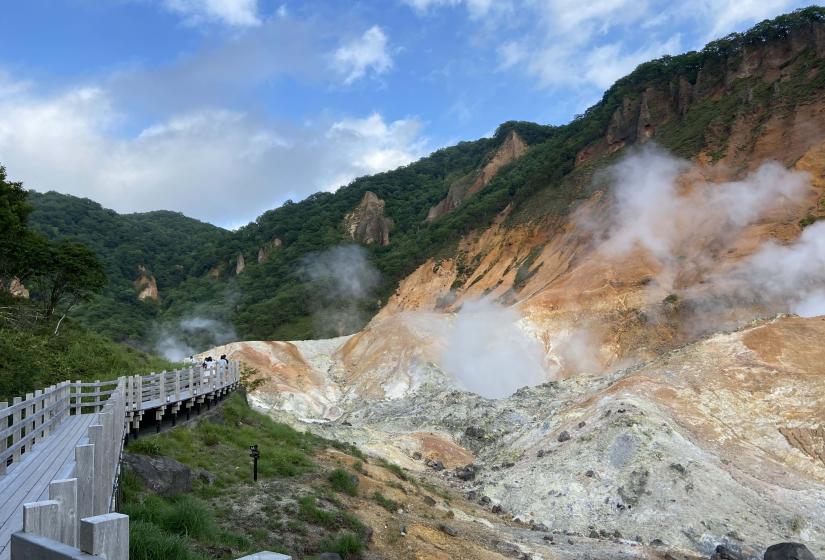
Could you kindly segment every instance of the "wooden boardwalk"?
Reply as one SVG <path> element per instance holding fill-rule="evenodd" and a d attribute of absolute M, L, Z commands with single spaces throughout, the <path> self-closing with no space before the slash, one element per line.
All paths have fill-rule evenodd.
<path fill-rule="evenodd" d="M 65 382 L 13 400 L 12 404 L 0 401 L 0 559 L 52 557 L 49 552 L 85 553 L 117 560 L 128 557 L 128 517 L 114 513 L 114 499 L 124 438 L 132 430 L 137 430 L 146 415 L 159 424 L 164 415 L 176 416 L 179 412 L 219 398 L 237 387 L 240 380 L 238 363 L 233 362 L 228 365 L 215 365 L 206 370 L 196 366 L 174 372 L 126 377 L 106 382 Z"/>
<path fill-rule="evenodd" d="M 24 454 L 20 462 L 11 466 L 5 476 L 0 479 L 0 560 L 9 560 L 10 554 L 9 542 L 12 534 L 23 529 L 23 504 L 48 499 L 49 484 L 52 480 L 68 478 L 75 460 L 75 447 L 84 436 L 95 415 L 91 414 L 82 414 L 69 417 L 62 422 L 56 431 L 34 446 L 31 451 Z"/>

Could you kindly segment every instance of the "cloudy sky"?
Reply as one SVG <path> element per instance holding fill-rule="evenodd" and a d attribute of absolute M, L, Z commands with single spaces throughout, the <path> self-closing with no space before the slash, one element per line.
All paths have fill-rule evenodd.
<path fill-rule="evenodd" d="M 0 69 L 0 160 L 12 177 L 39 191 L 53 190 L 91 198 L 120 212 L 172 209 L 226 227 L 236 227 L 288 199 L 298 200 L 318 190 L 332 190 L 360 175 L 395 168 L 443 146 L 489 134 L 502 122 L 513 118 L 560 125 L 596 101 L 604 89 L 645 59 L 700 48 L 705 42 L 806 4 L 787 0 L 696 0 L 689 2 L 646 0 L 425 0 L 324 1 L 240 0 L 28 0 L 4 6 Z"/>

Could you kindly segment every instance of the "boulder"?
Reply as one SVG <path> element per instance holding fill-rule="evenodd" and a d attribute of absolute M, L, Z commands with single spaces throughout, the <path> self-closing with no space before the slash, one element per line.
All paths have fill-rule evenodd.
<path fill-rule="evenodd" d="M 444 533 L 450 536 L 454 537 L 458 535 L 458 533 L 454 528 L 450 526 L 445 524 L 441 524 L 440 526 L 439 524 L 439 529 Z"/>
<path fill-rule="evenodd" d="M 563 442 L 567 441 L 571 439 L 569 432 L 565 430 L 560 433 L 557 438 L 559 442 Z"/>
<path fill-rule="evenodd" d="M 474 465 L 471 464 L 455 469 L 454 476 L 459 479 L 465 481 L 469 481 L 474 479 L 476 475 L 476 471 Z"/>
<path fill-rule="evenodd" d="M 817 560 L 814 556 L 804 544 L 791 542 L 784 542 L 769 546 L 764 554 L 764 560 Z"/>
<path fill-rule="evenodd" d="M 137 454 L 123 453 L 123 463 L 125 468 L 136 475 L 143 485 L 155 493 L 169 496 L 192 491 L 193 473 L 186 465 L 168 457 L 150 456 Z"/>
<path fill-rule="evenodd" d="M 711 560 L 742 560 L 742 557 L 724 545 L 718 545 L 715 550 L 715 551 L 711 556 Z"/>

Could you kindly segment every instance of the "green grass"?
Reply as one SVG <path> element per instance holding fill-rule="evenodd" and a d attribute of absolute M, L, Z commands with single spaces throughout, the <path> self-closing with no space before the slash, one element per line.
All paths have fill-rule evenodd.
<path fill-rule="evenodd" d="M 356 496 L 358 492 L 358 478 L 347 470 L 339 468 L 332 471 L 328 476 L 328 480 L 333 488 L 338 491 L 351 496 Z"/>
<path fill-rule="evenodd" d="M 361 537 L 353 533 L 345 532 L 323 540 L 320 546 L 322 552 L 335 552 L 341 555 L 345 559 L 359 558 L 364 546 Z"/>
<path fill-rule="evenodd" d="M 212 486 L 197 488 L 204 495 L 215 495 L 233 484 L 251 481 L 252 467 L 249 451 L 250 445 L 257 444 L 261 455 L 257 466 L 260 479 L 296 476 L 310 471 L 314 466 L 310 455 L 323 444 L 324 440 L 310 434 L 302 433 L 251 410 L 240 395 L 234 394 L 223 404 L 216 417 L 202 421 L 195 426 L 183 426 L 165 433 L 142 438 L 130 443 L 126 450 L 130 452 L 168 456 L 194 468 L 203 468 L 213 473 L 217 479 Z"/>
<path fill-rule="evenodd" d="M 400 479 L 404 481 L 408 481 L 410 480 L 403 468 L 396 464 L 390 462 L 382 458 L 378 458 L 378 464 L 382 467 L 391 472 Z"/>
<path fill-rule="evenodd" d="M 365 525 L 339 502 L 331 488 L 349 495 L 357 494 L 357 477 L 342 467 L 323 474 L 313 460 L 313 454 L 332 443 L 313 435 L 299 432 L 250 409 L 241 395 L 235 393 L 214 411 L 194 426 L 182 426 L 170 431 L 132 441 L 127 448 L 129 452 L 171 457 L 193 469 L 204 468 L 216 477 L 211 485 L 196 479 L 192 493 L 171 497 L 158 496 L 146 490 L 132 474 L 125 472 L 122 478 L 123 510 L 134 522 L 130 537 L 133 559 L 179 558 L 193 560 L 210 557 L 234 558 L 264 549 L 280 551 L 300 558 L 303 554 L 329 550 L 320 546 L 322 541 L 347 558 L 356 558 L 369 531 Z M 296 506 L 284 507 L 259 486 L 279 479 L 302 476 L 300 484 L 306 484 L 317 471 L 318 484 L 316 488 L 324 497 L 304 496 L 296 500 Z M 251 461 L 248 447 L 258 443 L 260 451 L 258 487 L 251 482 Z M 238 514 L 238 504 L 259 497 L 265 498 L 259 514 Z M 292 535 L 292 544 L 298 549 L 290 551 L 278 546 L 287 543 L 276 537 L 286 533 Z M 179 554 L 181 547 L 189 552 Z"/>
<path fill-rule="evenodd" d="M 394 514 L 399 509 L 400 505 L 399 503 L 386 497 L 378 491 L 373 492 L 373 499 L 382 507 L 388 511 Z"/>

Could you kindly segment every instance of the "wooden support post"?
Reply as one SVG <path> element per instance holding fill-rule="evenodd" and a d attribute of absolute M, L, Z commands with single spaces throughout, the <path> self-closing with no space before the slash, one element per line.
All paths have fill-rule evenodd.
<path fill-rule="evenodd" d="M 188 381 L 189 397 L 191 398 L 195 395 L 194 388 L 194 367 L 190 366 L 187 371 L 188 375 Z"/>
<path fill-rule="evenodd" d="M 82 519 L 81 524 L 79 547 L 82 552 L 94 555 L 110 560 L 124 560 L 129 558 L 129 516 L 117 513 L 108 514 Z"/>
<path fill-rule="evenodd" d="M 161 406 L 165 404 L 167 395 L 166 392 L 166 371 L 164 370 L 160 373 L 159 382 L 159 394 L 160 392 L 159 398 Z"/>
<path fill-rule="evenodd" d="M 23 414 L 24 416 L 21 436 L 25 436 L 30 435 L 33 431 L 33 423 L 35 414 L 33 401 L 34 393 L 27 393 L 25 396 L 25 400 L 28 404 L 23 408 Z M 33 440 L 27 445 L 23 446 L 20 452 L 25 453 L 30 451 L 33 445 Z"/>
<path fill-rule="evenodd" d="M 95 447 L 92 443 L 75 446 L 75 457 L 77 481 L 77 519 L 93 516 L 95 508 Z M 76 530 L 79 536 L 79 523 Z"/>
<path fill-rule="evenodd" d="M 59 531 L 59 502 L 52 500 L 43 501 L 28 503 L 23 505 L 23 532 L 32 533 L 58 541 Z"/>
<path fill-rule="evenodd" d="M 58 513 L 57 541 L 75 547 L 78 532 L 77 527 L 77 501 L 78 481 L 75 477 L 71 479 L 55 480 L 50 483 L 49 488 L 49 501 L 55 501 L 59 504 Z"/>
<path fill-rule="evenodd" d="M 83 388 L 80 384 L 81 382 L 80 380 L 76 380 L 73 385 L 69 385 L 70 401 L 70 406 L 71 404 L 72 395 L 73 395 L 74 401 L 74 412 L 76 415 L 82 413 L 82 392 Z M 61 388 L 62 390 L 62 383 Z"/>
<path fill-rule="evenodd" d="M 41 399 L 43 393 L 41 389 L 34 392 L 34 398 L 35 400 L 31 407 L 31 413 L 32 417 L 31 428 L 33 436 L 31 443 L 32 449 L 35 444 L 41 438 L 37 432 L 39 427 L 43 424 L 42 419 L 43 399 Z"/>
<path fill-rule="evenodd" d="M 175 376 L 174 381 L 175 394 L 174 397 L 175 402 L 179 402 L 181 400 L 180 396 L 181 390 L 181 371 L 177 369 L 174 373 Z"/>
<path fill-rule="evenodd" d="M 12 436 L 12 446 L 21 440 L 21 414 L 20 410 L 16 410 L 12 415 L 12 426 L 15 426 Z M 19 462 L 21 453 L 19 448 L 13 452 L 13 463 Z M 22 402 L 21 397 L 13 397 L 13 405 L 17 405 Z"/>
<path fill-rule="evenodd" d="M 4 437 L 0 439 L 0 454 L 7 449 L 7 439 L 8 438 Z M 0 431 L 2 431 L 9 427 L 9 421 L 7 417 L 0 421 Z M 0 475 L 4 475 L 6 472 L 6 458 L 0 460 Z M 0 413 L 9 406 L 7 402 L 0 402 Z"/>
<path fill-rule="evenodd" d="M 104 453 L 105 448 L 103 442 L 103 426 L 99 424 L 89 426 L 88 431 L 90 443 L 94 445 L 94 471 L 95 475 L 94 480 L 95 487 L 94 494 L 94 503 L 93 514 L 96 515 L 106 512 L 106 491 L 104 487 L 104 477 L 97 473 L 104 473 Z"/>

